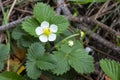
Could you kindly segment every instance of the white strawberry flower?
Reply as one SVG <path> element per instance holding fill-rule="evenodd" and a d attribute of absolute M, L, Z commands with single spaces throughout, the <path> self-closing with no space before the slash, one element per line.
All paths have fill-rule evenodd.
<path fill-rule="evenodd" d="M 40 26 L 38 26 L 35 30 L 36 34 L 39 36 L 39 40 L 42 42 L 52 41 L 56 40 L 56 34 L 55 34 L 58 30 L 58 26 L 54 24 L 51 24 L 50 26 L 49 22 L 45 21 L 43 21 Z"/>

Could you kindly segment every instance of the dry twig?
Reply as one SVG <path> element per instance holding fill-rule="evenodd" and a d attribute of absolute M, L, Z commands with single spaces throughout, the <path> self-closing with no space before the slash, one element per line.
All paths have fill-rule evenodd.
<path fill-rule="evenodd" d="M 106 40 L 97 34 L 96 33 L 92 33 L 94 32 L 92 31 L 84 26 L 85 25 L 80 24 L 76 24 L 80 29 L 86 32 L 89 36 L 98 41 L 98 42 L 111 49 L 118 52 L 119 54 L 120 52 L 120 47 L 119 47 L 112 43 Z"/>
<path fill-rule="evenodd" d="M 28 15 L 27 17 L 17 20 L 7 24 L 7 25 L 0 26 L 0 32 L 2 32 L 15 27 L 22 23 L 22 21 L 29 18 Z"/>
<path fill-rule="evenodd" d="M 3 14 L 3 16 L 5 12 L 4 11 L 3 5 L 1 0 L 0 1 L 0 6 Z"/>

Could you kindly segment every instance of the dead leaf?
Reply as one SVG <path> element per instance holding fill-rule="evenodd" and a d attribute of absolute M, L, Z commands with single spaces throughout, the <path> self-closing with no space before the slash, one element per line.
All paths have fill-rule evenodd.
<path fill-rule="evenodd" d="M 107 76 L 105 76 L 105 80 L 110 80 L 112 79 Z"/>
<path fill-rule="evenodd" d="M 15 46 L 14 49 L 15 52 L 14 55 L 21 60 L 24 60 L 26 57 L 26 50 L 25 49 L 21 49 Z"/>

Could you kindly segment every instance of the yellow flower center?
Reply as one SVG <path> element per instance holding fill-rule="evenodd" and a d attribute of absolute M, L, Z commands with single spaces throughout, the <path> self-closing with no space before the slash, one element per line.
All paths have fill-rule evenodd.
<path fill-rule="evenodd" d="M 43 32 L 43 33 L 48 36 L 52 33 L 51 32 L 49 28 L 45 28 Z"/>

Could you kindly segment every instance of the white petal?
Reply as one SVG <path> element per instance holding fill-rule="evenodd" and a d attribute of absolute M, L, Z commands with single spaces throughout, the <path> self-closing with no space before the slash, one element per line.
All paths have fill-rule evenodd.
<path fill-rule="evenodd" d="M 49 23 L 47 21 L 43 21 L 41 24 L 41 27 L 44 28 L 48 28 L 49 27 Z"/>
<path fill-rule="evenodd" d="M 54 41 L 56 38 L 56 34 L 50 34 L 48 38 L 49 41 Z"/>
<path fill-rule="evenodd" d="M 41 35 L 43 33 L 43 29 L 41 27 L 37 27 L 35 30 L 35 31 L 37 35 Z"/>
<path fill-rule="evenodd" d="M 58 25 L 57 27 L 55 24 L 51 24 L 53 25 L 50 25 L 50 29 L 52 33 L 53 32 L 56 33 L 58 29 Z"/>
<path fill-rule="evenodd" d="M 39 40 L 42 42 L 47 42 L 48 40 L 47 36 L 43 35 L 40 35 Z"/>

